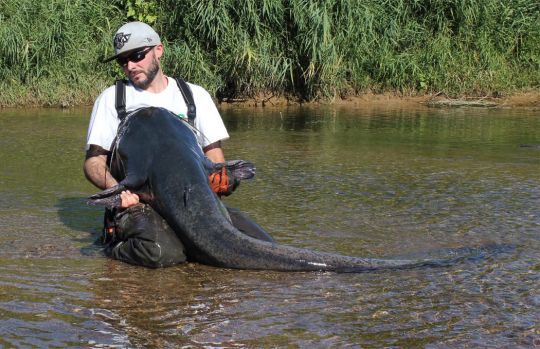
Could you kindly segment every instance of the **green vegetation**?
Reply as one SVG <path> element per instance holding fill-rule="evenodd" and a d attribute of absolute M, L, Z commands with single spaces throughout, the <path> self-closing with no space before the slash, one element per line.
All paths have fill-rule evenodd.
<path fill-rule="evenodd" d="M 2 0 L 0 6 L 0 105 L 36 104 L 41 105 L 69 105 L 83 103 L 90 103 L 98 91 L 110 83 L 115 67 L 98 64 L 98 59 L 111 45 L 111 35 L 122 22 L 122 14 L 117 8 L 106 1 L 68 0 L 37 1 L 33 0 Z"/>
<path fill-rule="evenodd" d="M 112 0 L 3 0 L 0 5 L 0 105 L 36 104 L 41 105 L 90 104 L 99 92 L 122 73 L 115 64 L 101 64 L 98 60 L 112 52 L 111 38 L 117 28 L 128 19 L 143 20 L 153 24 L 166 44 L 165 69 L 169 75 L 177 75 L 204 86 L 221 99 L 276 95 L 302 100 L 327 99 L 370 91 L 375 92 L 395 91 L 408 94 L 441 92 L 451 96 L 504 94 L 540 86 L 540 3 L 527 0 L 500 1 L 488 0 L 250 0 L 241 1 Z"/>

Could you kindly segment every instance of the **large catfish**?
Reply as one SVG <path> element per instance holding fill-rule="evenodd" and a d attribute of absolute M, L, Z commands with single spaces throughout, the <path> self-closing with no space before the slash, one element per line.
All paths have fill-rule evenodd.
<path fill-rule="evenodd" d="M 188 260 L 219 267 L 246 269 L 262 269 L 288 271 L 320 271 L 357 272 L 381 269 L 447 265 L 456 261 L 450 260 L 396 260 L 352 257 L 280 245 L 274 242 L 264 241 L 247 236 L 233 226 L 222 203 L 209 187 L 208 174 L 224 164 L 214 164 L 205 157 L 198 144 L 194 129 L 167 110 L 159 108 L 143 108 L 128 115 L 120 125 L 112 156 L 111 169 L 117 178 L 123 178 L 117 186 L 90 197 L 90 204 L 112 207 L 119 205 L 119 193 L 127 189 L 137 194 L 165 219 L 184 244 Z M 236 162 L 240 177 L 250 177 L 242 173 L 245 163 Z"/>

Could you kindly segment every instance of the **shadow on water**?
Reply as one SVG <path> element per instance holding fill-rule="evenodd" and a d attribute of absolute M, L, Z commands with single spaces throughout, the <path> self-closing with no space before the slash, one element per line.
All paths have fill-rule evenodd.
<path fill-rule="evenodd" d="M 86 233 L 79 238 L 75 238 L 76 242 L 88 244 L 81 248 L 82 255 L 92 255 L 101 254 L 102 247 L 99 241 L 101 233 L 103 210 L 87 205 L 87 197 L 67 197 L 58 199 L 56 206 L 59 218 L 62 224 L 71 230 L 79 232 Z"/>

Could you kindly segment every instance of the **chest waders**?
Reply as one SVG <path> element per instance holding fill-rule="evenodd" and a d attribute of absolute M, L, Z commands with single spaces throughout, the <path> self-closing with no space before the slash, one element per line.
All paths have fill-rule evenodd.
<path fill-rule="evenodd" d="M 132 264 L 155 268 L 175 265 L 186 261 L 184 247 L 180 240 L 164 219 L 147 204 L 141 203 L 120 211 L 106 209 L 104 221 L 104 230 L 102 242 L 108 245 L 104 250 L 106 256 Z M 177 84 L 187 106 L 187 121 L 193 127 L 196 114 L 196 108 L 190 87 L 183 79 L 175 78 Z M 115 106 L 120 122 L 127 116 L 126 105 L 126 90 L 127 80 L 116 80 L 115 85 Z"/>

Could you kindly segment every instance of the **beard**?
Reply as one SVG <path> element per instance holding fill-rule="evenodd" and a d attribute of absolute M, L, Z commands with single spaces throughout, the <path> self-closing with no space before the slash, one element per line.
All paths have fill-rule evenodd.
<path fill-rule="evenodd" d="M 146 90 L 154 80 L 156 76 L 160 69 L 158 60 L 154 57 L 150 65 L 146 71 L 142 71 L 142 72 L 146 77 L 147 78 L 141 80 L 135 81 L 131 80 L 134 86 L 141 89 Z"/>

